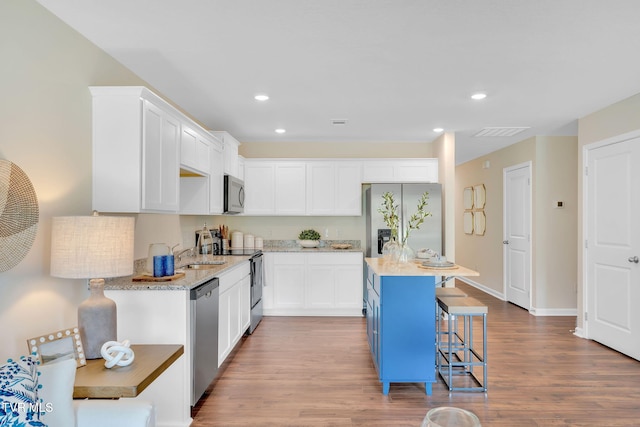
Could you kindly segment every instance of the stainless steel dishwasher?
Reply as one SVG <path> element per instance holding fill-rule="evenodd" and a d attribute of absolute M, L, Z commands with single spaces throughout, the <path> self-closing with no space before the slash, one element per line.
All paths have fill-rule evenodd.
<path fill-rule="evenodd" d="M 219 301 L 219 280 L 215 278 L 198 286 L 190 291 L 191 309 L 191 348 L 192 362 L 191 367 L 192 383 L 191 406 L 195 406 L 207 388 L 217 376 L 218 370 L 218 323 Z"/>

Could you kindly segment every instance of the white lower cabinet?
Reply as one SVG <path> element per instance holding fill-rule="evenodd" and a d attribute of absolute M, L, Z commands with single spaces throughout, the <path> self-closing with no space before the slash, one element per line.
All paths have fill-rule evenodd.
<path fill-rule="evenodd" d="M 249 262 L 241 264 L 237 267 L 218 276 L 219 280 L 219 313 L 218 336 L 218 366 L 221 366 L 233 349 L 249 326 L 250 320 L 250 269 Z"/>
<path fill-rule="evenodd" d="M 263 293 L 264 314 L 278 316 L 361 316 L 363 295 L 363 254 L 358 252 L 346 253 L 265 253 L 265 262 L 266 281 Z"/>

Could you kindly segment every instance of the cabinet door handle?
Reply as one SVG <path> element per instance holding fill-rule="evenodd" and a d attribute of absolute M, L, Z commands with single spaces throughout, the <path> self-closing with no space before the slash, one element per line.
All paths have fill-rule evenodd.
<path fill-rule="evenodd" d="M 636 264 L 639 263 L 639 259 L 638 256 L 633 256 L 635 257 L 629 257 L 628 260 L 629 262 L 636 263 Z"/>
<path fill-rule="evenodd" d="M 509 241 L 507 240 L 503 240 L 503 242 L 502 243 L 506 245 L 510 244 L 509 243 Z"/>

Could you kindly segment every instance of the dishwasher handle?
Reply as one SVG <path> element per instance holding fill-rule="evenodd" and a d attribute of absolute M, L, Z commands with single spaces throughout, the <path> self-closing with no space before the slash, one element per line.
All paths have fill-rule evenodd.
<path fill-rule="evenodd" d="M 190 294 L 190 300 L 196 300 L 206 296 L 210 296 L 213 290 L 219 287 L 219 282 L 218 278 L 214 278 L 200 285 L 195 288 L 191 289 Z"/>

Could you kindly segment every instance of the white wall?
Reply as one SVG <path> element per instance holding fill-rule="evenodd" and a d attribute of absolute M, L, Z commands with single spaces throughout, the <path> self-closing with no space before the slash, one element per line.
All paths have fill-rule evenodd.
<path fill-rule="evenodd" d="M 51 278 L 49 273 L 51 217 L 65 215 L 87 215 L 91 213 L 91 100 L 88 85 L 138 85 L 146 83 L 56 18 L 33 0 L 1 0 L 0 5 L 0 114 L 0 157 L 16 164 L 29 176 L 38 198 L 40 217 L 36 239 L 27 256 L 13 269 L 0 273 L 0 322 L 3 326 L 0 349 L 0 360 L 27 353 L 26 338 L 77 325 L 76 307 L 88 294 L 85 281 Z"/>
<path fill-rule="evenodd" d="M 446 256 L 449 261 L 456 261 L 455 228 L 456 207 L 455 164 L 455 135 L 452 133 L 445 133 L 433 142 L 434 150 L 434 157 L 437 157 L 439 161 L 439 176 L 438 180 L 442 185 L 443 217 L 444 224 L 443 231 L 443 247 L 442 254 Z"/>

